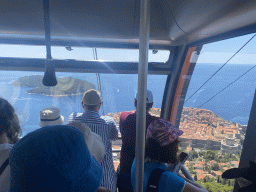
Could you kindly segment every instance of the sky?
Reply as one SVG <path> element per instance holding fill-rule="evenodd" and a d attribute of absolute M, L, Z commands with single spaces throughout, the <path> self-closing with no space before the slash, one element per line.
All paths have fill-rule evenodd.
<path fill-rule="evenodd" d="M 35 46 L 13 45 L 9 45 L 3 44 L 5 45 L 0 45 L 0 57 L 12 57 L 35 58 L 46 58 L 46 50 L 45 46 Z M 97 48 L 98 59 L 104 61 L 108 60 L 109 61 L 131 61 L 135 62 L 139 60 L 139 50 L 117 49 L 109 49 Z M 85 60 L 87 61 L 94 60 L 93 53 L 93 48 L 86 48 L 72 47 L 73 51 L 69 51 L 64 47 L 59 47 L 53 46 L 51 49 L 52 57 L 55 59 L 68 59 Z M 152 49 L 149 52 L 149 62 L 166 62 L 169 57 L 169 51 L 164 50 L 160 50 L 155 54 L 152 53 Z"/>
<path fill-rule="evenodd" d="M 235 53 L 250 39 L 251 39 L 254 34 L 248 34 L 250 35 L 246 35 L 239 37 L 237 37 L 217 42 L 211 43 L 204 45 L 202 49 L 199 57 L 197 62 L 200 63 L 223 63 L 223 64 Z M 256 64 L 256 37 L 255 37 L 233 58 L 228 62 L 231 64 Z"/>
<path fill-rule="evenodd" d="M 238 50 L 255 34 L 250 34 L 243 36 L 220 41 L 204 45 L 202 49 L 199 57 L 197 63 L 224 63 Z M 0 57 L 11 57 L 34 58 L 46 58 L 46 50 L 45 46 L 34 46 L 14 45 L 10 45 L 2 44 L 0 47 Z M 104 61 L 132 61 L 136 62 L 139 58 L 138 50 L 109 49 L 97 48 L 98 59 Z M 69 51 L 62 47 L 56 47 L 52 46 L 52 57 L 55 59 L 65 59 L 88 60 L 94 60 L 92 48 L 84 48 L 72 47 L 73 51 Z M 228 63 L 232 64 L 256 64 L 256 38 L 254 38 Z M 149 50 L 149 62 L 164 62 L 168 60 L 169 55 L 169 51 L 163 51 L 159 50 L 158 53 L 154 54 Z"/>

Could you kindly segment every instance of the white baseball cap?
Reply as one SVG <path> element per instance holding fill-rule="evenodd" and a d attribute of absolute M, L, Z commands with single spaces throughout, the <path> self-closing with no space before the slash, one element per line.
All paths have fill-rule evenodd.
<path fill-rule="evenodd" d="M 153 95 L 151 91 L 150 90 L 146 90 L 146 103 L 153 103 Z M 135 100 L 138 100 L 138 91 L 136 94 Z"/>

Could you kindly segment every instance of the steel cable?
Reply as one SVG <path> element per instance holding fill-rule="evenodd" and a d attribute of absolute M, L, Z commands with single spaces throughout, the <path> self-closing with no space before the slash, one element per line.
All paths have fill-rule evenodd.
<path fill-rule="evenodd" d="M 253 36 L 253 37 L 250 38 L 240 49 L 227 60 L 216 72 L 201 85 L 187 100 L 185 100 L 184 104 L 185 103 L 193 97 L 204 85 L 218 73 L 229 61 L 243 49 L 256 35 L 256 32 Z"/>

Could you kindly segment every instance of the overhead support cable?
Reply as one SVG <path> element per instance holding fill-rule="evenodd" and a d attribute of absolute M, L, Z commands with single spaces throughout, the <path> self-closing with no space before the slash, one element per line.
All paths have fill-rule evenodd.
<path fill-rule="evenodd" d="M 45 69 L 45 73 L 43 79 L 43 85 L 48 86 L 55 86 L 57 85 L 57 81 L 55 73 L 54 62 L 52 61 L 51 50 L 51 45 L 50 26 L 50 15 L 49 0 L 43 0 L 44 14 L 44 21 L 45 35 L 46 53 Z"/>
<path fill-rule="evenodd" d="M 96 74 L 97 81 L 98 89 L 100 92 L 103 99 L 102 91 L 101 82 L 100 76 L 100 73 L 96 73 Z M 92 48 L 93 52 L 93 54 L 94 60 L 98 60 L 97 51 L 97 49 L 96 48 Z M 102 113 L 104 116 L 104 107 L 102 102 L 101 111 L 102 109 Z"/>
<path fill-rule="evenodd" d="M 184 103 L 185 103 L 191 99 L 204 85 L 218 73 L 229 61 L 243 49 L 256 35 L 255 33 L 253 36 L 253 37 L 250 38 L 241 48 L 226 61 L 213 75 L 209 78 L 195 91 Z"/>
<path fill-rule="evenodd" d="M 136 144 L 135 155 L 136 159 L 135 164 L 135 192 L 143 192 L 144 165 L 145 145 L 145 138 L 146 116 L 146 94 L 147 84 L 148 62 L 149 39 L 150 19 L 150 0 L 141 0 L 140 17 L 140 23 L 139 46 L 139 55 L 138 78 L 138 101 L 137 105 L 136 124 Z"/>
<path fill-rule="evenodd" d="M 253 67 L 248 70 L 243 74 L 229 84 L 216 94 L 212 97 L 206 101 L 206 102 L 199 106 L 199 108 L 200 108 L 211 100 L 223 91 L 238 80 L 245 75 L 254 68 L 256 67 L 256 65 L 253 66 Z"/>
<path fill-rule="evenodd" d="M 188 34 L 188 33 L 181 28 L 175 17 L 169 4 L 169 1 L 163 1 L 157 4 L 160 4 L 164 6 L 166 6 L 169 11 L 170 15 L 171 14 L 174 21 L 177 26 L 183 33 Z"/>

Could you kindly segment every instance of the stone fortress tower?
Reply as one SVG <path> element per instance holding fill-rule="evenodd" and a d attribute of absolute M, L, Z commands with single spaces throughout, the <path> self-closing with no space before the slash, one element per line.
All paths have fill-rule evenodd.
<path fill-rule="evenodd" d="M 235 140 L 239 138 L 235 137 L 237 136 L 241 139 L 240 134 L 235 134 L 231 137 L 227 137 L 227 135 L 223 141 L 221 141 L 221 152 L 224 153 L 238 154 L 239 152 L 242 148 L 241 144 L 240 144 Z"/>

